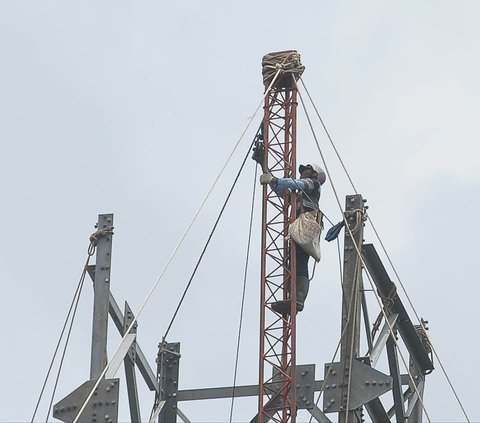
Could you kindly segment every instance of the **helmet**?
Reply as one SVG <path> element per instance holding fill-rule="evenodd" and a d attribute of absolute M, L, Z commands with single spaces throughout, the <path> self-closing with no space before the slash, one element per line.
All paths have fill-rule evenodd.
<path fill-rule="evenodd" d="M 304 165 L 300 165 L 299 168 L 299 172 L 301 173 L 306 169 L 310 168 L 314 170 L 317 174 L 317 179 L 321 186 L 326 180 L 326 175 L 324 171 L 318 164 L 312 163 L 310 164 Z"/>

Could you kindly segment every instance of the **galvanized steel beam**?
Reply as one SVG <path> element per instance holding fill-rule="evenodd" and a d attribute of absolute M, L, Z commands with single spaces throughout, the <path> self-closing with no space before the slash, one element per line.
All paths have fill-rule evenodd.
<path fill-rule="evenodd" d="M 110 285 L 110 272 L 111 262 L 113 226 L 113 214 L 103 214 L 98 216 L 96 244 L 96 262 L 95 269 L 94 292 L 91 357 L 90 379 L 98 378 L 105 368 L 107 361 L 107 335 Z"/>
<path fill-rule="evenodd" d="M 161 342 L 159 346 L 159 351 L 157 360 L 158 364 L 158 369 L 157 373 L 160 387 L 160 395 L 156 400 L 165 401 L 165 405 L 159 415 L 159 423 L 176 423 L 177 419 L 178 385 L 180 350 L 180 343 L 165 343 Z"/>
<path fill-rule="evenodd" d="M 351 374 L 353 362 L 359 355 L 360 340 L 361 306 L 361 258 L 359 253 L 363 240 L 363 220 L 364 204 L 361 194 L 347 196 L 346 200 L 344 216 L 349 228 L 345 228 L 344 247 L 344 258 L 342 292 L 342 305 L 340 361 L 343 367 L 341 372 L 342 378 L 340 383 L 341 395 L 340 404 L 336 404 L 339 410 L 338 419 L 339 423 L 353 422 L 355 416 L 350 410 L 350 399 L 352 395 Z M 326 367 L 325 378 L 332 375 Z"/>

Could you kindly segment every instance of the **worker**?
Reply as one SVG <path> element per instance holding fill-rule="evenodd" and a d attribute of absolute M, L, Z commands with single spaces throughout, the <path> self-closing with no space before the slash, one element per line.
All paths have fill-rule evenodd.
<path fill-rule="evenodd" d="M 278 195 L 283 195 L 286 189 L 290 189 L 294 191 L 301 191 L 297 198 L 297 217 L 302 213 L 310 211 L 315 212 L 319 210 L 320 187 L 326 181 L 326 174 L 317 164 L 299 165 L 300 179 L 284 178 L 277 178 L 268 172 L 261 175 L 260 182 L 262 185 L 269 184 Z M 308 266 L 309 256 L 300 246 L 296 245 L 296 285 L 297 311 L 302 311 L 304 307 L 304 303 L 309 290 L 309 277 Z"/>

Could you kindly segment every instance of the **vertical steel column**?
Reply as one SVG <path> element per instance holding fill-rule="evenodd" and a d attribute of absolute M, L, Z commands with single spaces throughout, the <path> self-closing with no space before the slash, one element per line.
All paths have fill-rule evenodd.
<path fill-rule="evenodd" d="M 352 422 L 356 420 L 355 414 L 349 409 L 349 400 L 351 393 L 351 381 L 352 361 L 359 356 L 360 338 L 361 300 L 361 260 L 357 251 L 361 251 L 363 239 L 363 200 L 361 195 L 346 196 L 345 216 L 350 231 L 345 229 L 343 283 L 342 316 L 342 338 L 340 359 L 343 365 L 342 398 L 338 421 L 339 423 Z M 350 235 L 352 232 L 353 240 Z"/>
<path fill-rule="evenodd" d="M 289 225 L 296 217 L 296 193 L 287 192 L 282 196 L 277 195 L 268 185 L 263 187 L 261 282 L 260 343 L 259 378 L 259 403 L 258 422 L 296 422 L 295 351 L 296 289 L 295 245 L 286 240 Z M 265 99 L 264 114 L 264 143 L 265 149 L 263 170 L 268 170 L 276 177 L 295 177 L 296 161 L 296 118 L 297 96 L 296 86 L 293 76 L 289 75 L 279 79 Z M 271 305 L 281 300 L 286 308 L 285 312 L 274 311 Z"/>
<path fill-rule="evenodd" d="M 179 369 L 180 349 L 180 343 L 167 343 L 161 342 L 159 345 L 159 350 L 157 359 L 158 363 L 158 371 L 157 369 L 160 391 L 160 395 L 157 399 L 157 404 L 164 399 L 165 403 L 159 415 L 159 423 L 177 423 L 177 400 Z"/>
<path fill-rule="evenodd" d="M 90 379 L 95 379 L 101 374 L 105 367 L 107 362 L 107 332 L 109 307 L 110 277 L 113 225 L 113 214 L 101 214 L 98 218 L 96 237 L 96 259 L 94 285 L 94 299 L 93 316 L 92 339 Z"/>

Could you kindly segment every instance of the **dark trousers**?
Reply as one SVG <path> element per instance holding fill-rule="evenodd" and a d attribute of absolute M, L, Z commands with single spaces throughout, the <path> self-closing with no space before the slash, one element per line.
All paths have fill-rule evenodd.
<path fill-rule="evenodd" d="M 299 276 L 304 276 L 308 278 L 308 264 L 309 256 L 300 246 L 296 245 L 296 275 Z"/>

